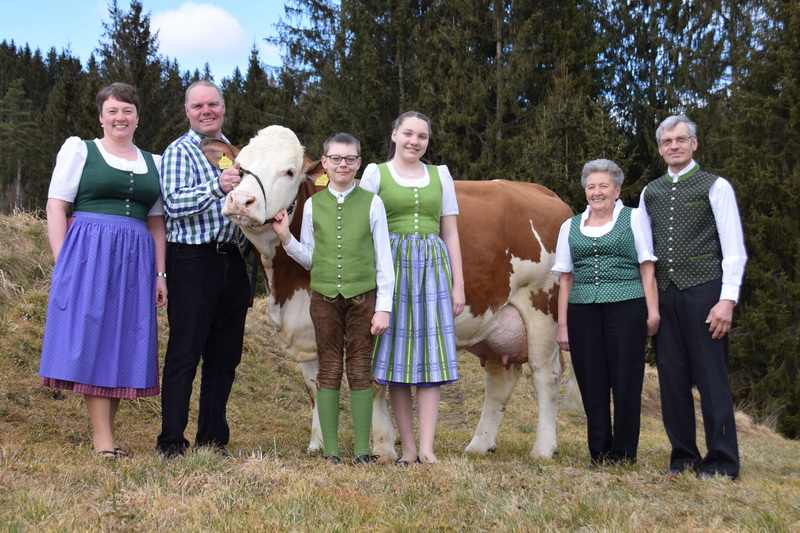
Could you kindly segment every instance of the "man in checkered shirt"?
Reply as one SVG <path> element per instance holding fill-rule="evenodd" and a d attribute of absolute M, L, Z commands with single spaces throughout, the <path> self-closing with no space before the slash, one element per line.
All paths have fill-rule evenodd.
<path fill-rule="evenodd" d="M 202 360 L 198 421 L 194 447 L 210 447 L 224 457 L 231 457 L 225 448 L 229 440 L 229 429 L 226 418 L 226 406 L 235 376 L 235 370 L 241 359 L 245 319 L 249 301 L 249 283 L 244 262 L 237 244 L 239 230 L 221 214 L 225 196 L 241 179 L 237 168 L 218 170 L 202 155 L 199 144 L 203 138 L 221 138 L 226 108 L 220 88 L 208 81 L 197 81 L 186 90 L 185 109 L 191 129 L 167 148 L 161 162 L 161 183 L 166 213 L 167 241 L 167 281 L 170 298 L 168 309 L 170 332 L 162 377 L 162 430 L 157 440 L 157 450 L 167 459 L 182 455 L 190 444 L 184 436 L 193 382 L 199 364 Z"/>

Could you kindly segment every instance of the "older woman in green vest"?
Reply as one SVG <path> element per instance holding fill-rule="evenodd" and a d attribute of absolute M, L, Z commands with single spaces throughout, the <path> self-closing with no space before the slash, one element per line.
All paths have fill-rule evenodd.
<path fill-rule="evenodd" d="M 598 159 L 585 164 L 580 178 L 588 204 L 585 211 L 564 222 L 560 231 L 553 271 L 560 276 L 558 315 L 558 343 L 562 350 L 570 351 L 587 418 L 587 437 L 592 467 L 606 463 L 633 463 L 636 459 L 640 426 L 640 414 L 646 337 L 654 335 L 658 329 L 659 317 L 651 228 L 637 210 L 625 207 L 619 199 L 624 176 L 620 167 L 610 160 Z M 614 407 L 612 424 L 611 395 Z"/>

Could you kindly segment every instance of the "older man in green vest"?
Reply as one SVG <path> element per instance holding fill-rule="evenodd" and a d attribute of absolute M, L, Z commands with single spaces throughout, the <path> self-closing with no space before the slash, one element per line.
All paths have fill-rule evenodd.
<path fill-rule="evenodd" d="M 722 476 L 734 479 L 739 475 L 739 457 L 732 398 L 727 369 L 728 337 L 747 259 L 741 222 L 733 188 L 726 179 L 701 169 L 692 157 L 698 145 L 695 124 L 685 116 L 679 115 L 665 119 L 656 131 L 659 150 L 668 167 L 668 173 L 648 184 L 641 194 L 640 207 L 649 217 L 653 231 L 654 251 L 659 260 L 656 264 L 656 278 L 659 289 L 660 328 L 654 340 L 661 395 L 663 423 L 672 447 L 668 474 L 677 474 L 687 470 L 696 471 L 699 477 L 708 478 Z M 700 396 L 706 443 L 706 454 L 702 457 L 696 445 L 696 428 L 692 385 L 697 385 Z"/>

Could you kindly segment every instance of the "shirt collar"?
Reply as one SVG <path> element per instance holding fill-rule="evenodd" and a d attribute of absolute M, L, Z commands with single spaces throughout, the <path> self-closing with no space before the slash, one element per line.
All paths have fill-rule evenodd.
<path fill-rule="evenodd" d="M 677 173 L 673 174 L 668 171 L 668 172 L 673 183 L 680 181 L 681 177 L 685 175 L 696 167 L 697 163 L 693 160 L 684 168 Z"/>
<path fill-rule="evenodd" d="M 334 191 L 329 185 L 327 189 L 337 200 L 337 203 L 343 203 L 346 196 L 350 194 L 355 189 L 356 183 L 354 182 L 351 187 L 347 190 L 343 192 Z"/>
<path fill-rule="evenodd" d="M 195 139 L 198 144 L 204 139 L 208 137 L 190 128 L 189 132 L 187 133 L 194 139 Z M 230 142 L 224 134 L 221 134 L 221 139 L 226 142 L 230 143 Z"/>

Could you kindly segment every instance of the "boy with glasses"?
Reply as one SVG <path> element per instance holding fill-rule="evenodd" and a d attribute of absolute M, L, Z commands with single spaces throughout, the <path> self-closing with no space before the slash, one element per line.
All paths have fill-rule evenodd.
<path fill-rule="evenodd" d="M 372 364 L 373 335 L 380 335 L 388 329 L 393 294 L 394 276 L 384 204 L 378 196 L 359 187 L 354 180 L 361 163 L 360 142 L 348 133 L 337 133 L 328 138 L 323 145 L 322 164 L 328 174 L 328 188 L 309 198 L 304 205 L 300 242 L 289 232 L 289 219 L 285 210 L 278 213 L 272 226 L 288 255 L 311 272 L 311 292 L 310 311 L 315 330 L 319 368 L 317 376 L 317 406 L 324 443 L 324 457 L 334 463 L 341 463 L 338 440 L 339 391 L 345 366 L 349 384 L 355 443 L 353 456 L 356 464 L 372 463 L 378 458 L 370 455 L 369 442 L 372 414 Z"/>

